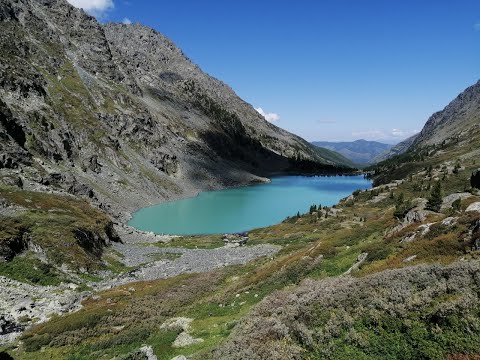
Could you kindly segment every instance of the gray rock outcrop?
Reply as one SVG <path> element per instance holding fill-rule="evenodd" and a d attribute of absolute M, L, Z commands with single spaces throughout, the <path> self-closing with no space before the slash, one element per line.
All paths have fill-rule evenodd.
<path fill-rule="evenodd" d="M 296 136 L 268 122 L 250 105 L 238 97 L 230 87 L 205 73 L 188 59 L 175 44 L 157 31 L 138 24 L 102 24 L 82 10 L 73 7 L 66 0 L 3 0 L 0 7 L 0 169 L 25 169 L 26 189 L 30 190 L 42 185 L 81 196 L 117 217 L 125 218 L 135 209 L 155 203 L 189 196 L 199 191 L 263 181 L 263 175 L 303 166 L 298 159 L 310 161 L 316 164 L 336 165 L 339 159 L 333 152 L 324 152 Z"/>

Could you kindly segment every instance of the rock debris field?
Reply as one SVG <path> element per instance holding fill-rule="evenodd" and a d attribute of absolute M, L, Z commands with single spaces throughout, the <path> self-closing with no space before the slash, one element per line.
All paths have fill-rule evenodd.
<path fill-rule="evenodd" d="M 32 323 L 47 321 L 54 314 L 62 314 L 79 310 L 82 306 L 80 301 L 98 291 L 135 281 L 163 279 L 186 273 L 207 272 L 224 266 L 244 264 L 259 257 L 272 256 L 280 250 L 281 246 L 270 245 L 266 244 L 253 246 L 223 247 L 212 249 L 191 249 L 175 247 L 159 247 L 154 244 L 159 242 L 164 243 L 171 241 L 172 236 L 161 236 L 150 233 L 146 233 L 127 227 L 120 227 L 116 230 L 121 234 L 123 243 L 114 243 L 113 247 L 120 256 L 120 262 L 135 269 L 112 278 L 106 274 L 101 282 L 88 282 L 93 291 L 76 292 L 77 285 L 70 283 L 63 283 L 59 286 L 35 286 L 18 282 L 4 277 L 0 277 L 0 286 L 3 290 L 0 294 L 0 344 L 5 344 L 12 341 L 22 333 L 24 327 L 18 325 L 18 320 L 24 315 L 38 320 Z"/>
<path fill-rule="evenodd" d="M 237 247 L 223 247 L 212 249 L 191 249 L 172 247 L 161 248 L 154 245 L 134 243 L 127 243 L 125 244 L 114 244 L 114 248 L 123 255 L 122 261 L 125 265 L 133 267 L 141 266 L 140 267 L 128 273 L 122 275 L 112 282 L 114 286 L 134 281 L 161 279 L 179 275 L 185 273 L 207 272 L 217 268 L 232 265 L 244 264 L 256 258 L 264 256 L 271 256 L 278 252 L 282 247 L 268 244 L 261 245 Z M 155 257 L 160 257 L 160 260 L 152 261 Z"/>

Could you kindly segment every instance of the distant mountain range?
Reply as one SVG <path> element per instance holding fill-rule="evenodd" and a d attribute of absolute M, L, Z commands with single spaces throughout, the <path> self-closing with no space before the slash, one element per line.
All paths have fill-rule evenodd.
<path fill-rule="evenodd" d="M 374 163 L 374 159 L 392 148 L 392 145 L 387 144 L 375 141 L 369 141 L 361 139 L 351 142 L 339 142 L 317 141 L 311 142 L 316 146 L 338 152 L 355 163 L 361 165 L 366 165 Z"/>
<path fill-rule="evenodd" d="M 419 134 L 416 134 L 412 136 L 393 146 L 376 156 L 372 161 L 372 163 L 378 163 L 385 160 L 395 156 L 398 155 L 405 153 L 414 142 L 418 135 Z"/>

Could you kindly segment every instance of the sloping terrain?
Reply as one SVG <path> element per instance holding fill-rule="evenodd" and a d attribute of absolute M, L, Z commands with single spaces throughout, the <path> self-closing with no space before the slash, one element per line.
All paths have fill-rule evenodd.
<path fill-rule="evenodd" d="M 464 355 L 478 355 L 479 322 L 478 283 L 480 248 L 479 242 L 480 196 L 477 190 L 464 193 L 475 165 L 472 158 L 463 161 L 455 173 L 449 165 L 443 168 L 442 159 L 433 158 L 440 161 L 428 174 L 428 168 L 413 172 L 404 178 L 366 191 L 358 191 L 332 208 L 313 209 L 309 213 L 289 218 L 280 224 L 251 232 L 247 248 L 265 243 L 283 247 L 277 254 L 255 260 L 245 265 L 226 266 L 206 274 L 191 274 L 169 279 L 127 284 L 99 293 L 83 302 L 84 308 L 78 312 L 58 318 L 27 330 L 16 353 L 19 359 L 33 359 L 40 354 L 56 360 L 74 356 L 78 359 L 120 357 L 136 353 L 144 344 L 148 345 L 159 359 L 171 359 L 179 354 L 191 359 L 244 359 L 360 358 L 371 359 L 395 358 L 412 359 L 425 358 L 442 359 Z M 160 248 L 217 248 L 223 246 L 221 236 L 176 238 L 169 244 L 157 243 Z M 434 186 L 442 178 L 441 208 L 432 211 L 426 203 L 431 200 Z M 180 318 L 190 319 L 186 335 L 183 327 L 158 326 Z M 179 346 L 179 342 L 188 336 L 198 340 Z"/>
<path fill-rule="evenodd" d="M 413 143 L 417 135 L 414 135 L 410 137 L 395 145 L 389 149 L 379 154 L 373 159 L 372 163 L 378 163 L 385 160 L 402 154 L 406 152 Z"/>
<path fill-rule="evenodd" d="M 64 0 L 41 1 L 35 0 L 5 1 L 0 2 L 0 137 L 0 167 L 11 173 L 21 168 L 26 188 L 45 190 L 45 186 L 54 187 L 85 198 L 117 217 L 125 217 L 136 208 L 157 202 L 194 194 L 200 190 L 265 181 L 262 177 L 273 172 L 301 171 L 312 167 L 333 171 L 344 159 L 331 152 L 319 150 L 302 139 L 267 122 L 248 104 L 236 96 L 228 86 L 202 72 L 168 39 L 151 29 L 139 25 L 101 24 L 94 18 L 71 6 Z"/>
<path fill-rule="evenodd" d="M 257 181 L 270 171 L 337 171 L 336 166 L 325 166 L 335 158 L 266 122 L 222 84 L 204 74 L 158 33 L 137 25 L 102 24 L 62 1 L 0 1 L 1 32 L 0 93 L 1 152 L 0 223 L 0 309 L 6 309 L 0 317 L 0 357 L 12 356 L 16 359 L 165 359 L 286 359 L 476 359 L 480 354 L 479 260 L 480 256 L 480 193 L 472 175 L 479 167 L 480 136 L 477 86 L 470 88 L 441 113 L 434 116 L 409 151 L 370 168 L 375 188 L 356 192 L 332 207 L 318 206 L 322 199 L 313 199 L 310 212 L 291 216 L 278 225 L 252 231 L 245 247 L 225 248 L 221 236 L 193 237 L 160 237 L 114 224 L 102 209 L 122 218 L 137 205 L 184 196 L 197 190 Z"/>
<path fill-rule="evenodd" d="M 95 291 L 135 280 L 164 278 L 187 272 L 208 271 L 231 264 L 244 264 L 250 260 L 278 252 L 278 247 L 265 246 L 243 249 L 192 251 L 175 250 L 149 251 L 145 244 L 171 239 L 136 231 L 122 225 L 135 209 L 158 202 L 192 196 L 199 191 L 267 181 L 264 176 L 274 173 L 325 173 L 350 172 L 350 162 L 337 153 L 315 147 L 298 137 L 267 122 L 248 104 L 236 96 L 228 86 L 202 72 L 169 40 L 154 30 L 138 25 L 101 24 L 93 17 L 61 0 L 5 0 L 0 2 L 0 285 L 0 342 L 11 342 L 25 328 L 59 314 L 79 309 L 82 298 Z"/>
<path fill-rule="evenodd" d="M 415 139 L 412 146 L 417 148 L 432 145 L 437 145 L 454 141 L 458 138 L 468 136 L 469 131 L 473 129 L 478 129 L 480 122 L 480 82 L 469 87 L 464 91 L 447 106 L 441 111 L 434 114 L 429 118 L 424 127 Z"/>
<path fill-rule="evenodd" d="M 231 341 L 215 354 L 220 359 L 297 359 L 304 358 L 327 359 L 442 359 L 451 351 L 459 350 L 474 353 L 478 351 L 478 329 L 480 322 L 477 312 L 480 308 L 479 299 L 480 286 L 479 282 L 480 266 L 477 262 L 464 262 L 449 266 L 427 265 L 387 271 L 363 278 L 341 277 L 324 280 L 307 280 L 293 291 L 278 292 L 261 303 L 248 318 L 241 322 L 231 337 Z"/>
<path fill-rule="evenodd" d="M 323 261 L 341 263 L 341 254 L 358 246 L 356 261 L 342 276 L 320 280 L 304 280 L 299 286 L 272 294 L 243 319 L 226 342 L 214 353 L 217 358 L 241 359 L 246 358 L 257 359 L 270 358 L 293 359 L 313 358 L 358 359 L 474 359 L 479 357 L 480 310 L 478 281 L 480 248 L 480 182 L 477 174 L 480 143 L 478 83 L 469 88 L 442 111 L 433 115 L 419 135 L 409 140 L 412 144 L 406 152 L 386 160 L 371 168 L 376 187 L 369 191 L 367 197 L 358 192 L 340 204 L 340 208 L 351 207 L 364 223 L 357 229 L 364 233 L 360 241 L 353 236 L 337 242 L 335 248 L 321 251 Z M 382 225 L 375 230 L 373 209 L 366 204 L 385 209 Z M 323 238 L 317 246 L 327 246 L 328 239 Z"/>
<path fill-rule="evenodd" d="M 388 144 L 381 143 L 376 141 L 369 141 L 362 139 L 350 142 L 340 142 L 318 141 L 311 142 L 316 146 L 328 149 L 339 153 L 349 159 L 354 163 L 362 165 L 370 164 L 374 163 L 374 159 L 381 154 L 389 150 L 392 146 Z"/>
<path fill-rule="evenodd" d="M 398 145 L 404 145 L 400 155 L 385 159 L 372 168 L 376 173 L 375 180 L 377 184 L 389 182 L 393 179 L 401 179 L 413 172 L 425 168 L 431 173 L 434 166 L 439 166 L 449 171 L 457 173 L 466 161 L 471 161 L 471 165 L 474 169 L 480 152 L 480 82 L 466 89 L 443 110 L 431 116 L 420 133 Z"/>
<path fill-rule="evenodd" d="M 421 132 L 405 140 L 386 152 L 376 157 L 375 162 L 378 163 L 405 153 L 409 151 L 414 152 L 422 148 L 427 148 L 459 144 L 460 139 L 467 140 L 472 131 L 475 135 L 480 125 L 480 82 L 477 83 L 467 88 L 442 110 L 435 113 L 428 119 Z"/>
<path fill-rule="evenodd" d="M 227 266 L 209 273 L 184 275 L 170 279 L 127 284 L 100 292 L 83 302 L 82 310 L 27 329 L 20 344 L 5 349 L 20 359 L 34 359 L 41 354 L 52 359 L 77 358 L 135 358 L 144 344 L 161 360 L 183 355 L 190 359 L 306 359 L 310 358 L 409 359 L 473 359 L 479 355 L 480 316 L 478 275 L 480 254 L 480 192 L 470 186 L 471 175 L 477 168 L 477 142 L 461 141 L 438 149 L 429 148 L 429 156 L 421 152 L 415 158 L 400 157 L 390 169 L 383 163 L 376 168 L 379 186 L 367 191 L 357 191 L 332 208 L 314 207 L 309 213 L 290 217 L 280 224 L 251 232 L 247 247 L 264 244 L 283 246 L 278 253 L 240 265 Z M 159 248 L 217 248 L 223 246 L 221 236 L 173 238 L 170 244 L 156 243 Z M 477 141 L 480 137 L 471 132 L 468 140 Z"/>

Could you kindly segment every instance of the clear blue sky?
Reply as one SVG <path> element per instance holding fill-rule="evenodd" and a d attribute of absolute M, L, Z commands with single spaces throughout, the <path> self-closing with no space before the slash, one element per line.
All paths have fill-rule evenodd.
<path fill-rule="evenodd" d="M 101 21 L 121 21 L 125 18 L 153 27 L 170 38 L 196 63 L 207 72 L 229 84 L 240 96 L 253 105 L 280 116 L 276 124 L 309 140 L 350 140 L 358 138 L 376 139 L 395 142 L 420 129 L 433 112 L 441 109 L 465 88 L 480 79 L 480 0 L 474 0 L 254 0 L 229 1 L 223 0 L 178 0 L 174 1 L 118 0 L 102 0 L 107 3 L 113 1 L 114 7 L 100 15 Z"/>

